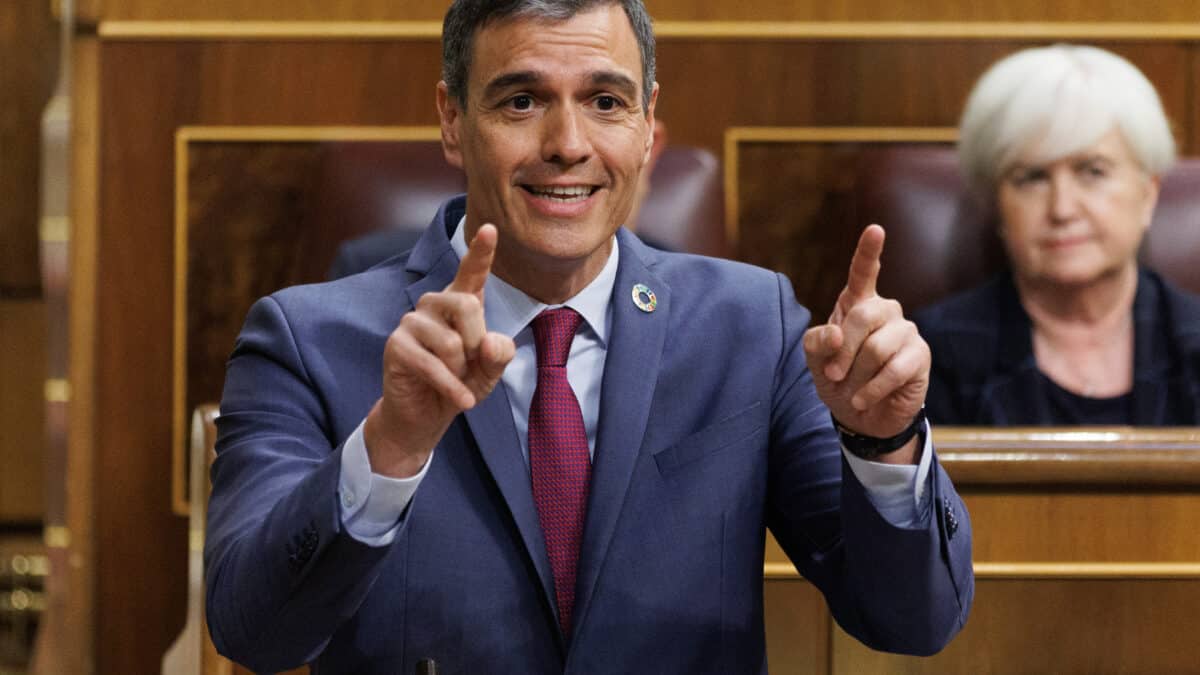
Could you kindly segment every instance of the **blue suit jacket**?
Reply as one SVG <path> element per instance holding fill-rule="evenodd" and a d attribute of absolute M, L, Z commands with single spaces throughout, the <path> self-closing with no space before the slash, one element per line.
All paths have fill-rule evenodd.
<path fill-rule="evenodd" d="M 810 314 L 796 303 L 786 278 L 743 264 L 652 250 L 623 229 L 590 493 L 578 575 L 574 633 L 568 645 L 558 628 L 551 575 L 523 457 L 503 386 L 450 425 L 391 545 L 375 548 L 359 543 L 341 528 L 337 493 L 341 445 L 381 394 L 381 351 L 389 333 L 423 293 L 445 288 L 458 266 L 446 235 L 464 213 L 462 197 L 445 204 L 410 256 L 335 282 L 280 291 L 253 306 L 230 361 L 222 403 L 205 553 L 210 629 L 220 651 L 258 670 L 277 670 L 312 661 L 318 673 L 411 673 L 420 657 L 436 658 L 441 673 L 765 673 L 762 582 L 765 528 L 769 526 L 800 571 L 824 592 L 840 625 L 874 648 L 925 654 L 938 650 L 962 627 L 974 593 L 966 510 L 940 466 L 932 470 L 931 512 L 924 527 L 895 529 L 877 513 L 844 463 L 827 411 L 815 394 L 800 342 Z M 637 282 L 658 294 L 657 312 L 640 312 L 629 296 Z"/>

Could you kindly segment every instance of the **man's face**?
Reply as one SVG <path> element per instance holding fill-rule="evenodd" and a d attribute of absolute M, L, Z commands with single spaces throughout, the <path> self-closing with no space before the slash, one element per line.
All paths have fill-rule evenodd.
<path fill-rule="evenodd" d="M 596 276 L 609 255 L 612 236 L 631 211 L 640 172 L 651 147 L 655 90 L 648 115 L 642 104 L 641 54 L 629 21 L 620 5 L 603 6 L 560 22 L 510 18 L 486 25 L 475 34 L 464 109 L 439 83 L 438 100 L 446 158 L 466 171 L 468 187 L 467 217 L 468 239 L 483 223 L 495 223 L 501 235 L 493 272 L 546 303 L 565 300 Z"/>

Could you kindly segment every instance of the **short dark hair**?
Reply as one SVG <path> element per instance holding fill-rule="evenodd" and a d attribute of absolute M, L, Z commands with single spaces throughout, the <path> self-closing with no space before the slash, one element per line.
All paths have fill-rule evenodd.
<path fill-rule="evenodd" d="M 446 83 L 449 94 L 466 106 L 467 80 L 473 49 L 473 39 L 476 32 L 490 22 L 506 18 L 529 18 L 564 21 L 581 12 L 606 5 L 620 5 L 629 19 L 641 53 L 643 85 L 643 105 L 648 109 L 655 78 L 655 41 L 652 22 L 641 0 L 454 0 L 444 19 L 442 39 L 443 53 L 442 78 Z"/>

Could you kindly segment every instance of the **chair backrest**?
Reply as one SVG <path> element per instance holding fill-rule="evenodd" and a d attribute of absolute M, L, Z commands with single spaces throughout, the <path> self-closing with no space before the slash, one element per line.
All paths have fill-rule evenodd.
<path fill-rule="evenodd" d="M 637 232 L 676 251 L 721 257 L 729 256 L 730 252 L 724 225 L 724 196 L 722 170 L 719 160 L 710 152 L 701 148 L 668 145 L 658 159 L 650 176 L 649 192 L 641 208 L 636 226 Z"/>
<path fill-rule="evenodd" d="M 424 230 L 445 198 L 466 191 L 465 175 L 445 161 L 439 141 L 400 142 L 333 142 L 322 146 L 318 172 L 307 193 L 306 216 L 312 244 L 307 247 L 305 269 L 322 271 L 327 270 L 339 243 L 383 228 Z M 651 188 L 639 218 L 639 232 L 676 250 L 721 256 L 729 254 L 725 236 L 721 168 L 716 156 L 703 149 L 669 145 L 663 152 L 651 176 Z"/>
<path fill-rule="evenodd" d="M 328 270 L 340 243 L 385 228 L 421 230 L 428 226 L 441 203 L 448 197 L 466 191 L 466 178 L 462 171 L 446 163 L 440 141 L 372 142 L 329 142 L 322 146 L 315 177 L 309 188 L 305 207 L 306 227 L 311 243 L 303 251 L 306 258 L 303 269 L 320 274 Z"/>
<path fill-rule="evenodd" d="M 954 150 L 948 147 L 899 145 L 864 150 L 860 157 L 855 194 L 855 216 L 859 226 L 874 222 L 882 224 L 888 232 L 879 283 L 880 293 L 900 300 L 907 310 L 916 309 L 959 291 L 975 286 L 1006 267 L 1002 245 L 997 235 L 995 215 L 978 207 L 967 194 Z M 1163 180 L 1158 207 L 1140 253 L 1141 261 L 1184 289 L 1200 293 L 1200 266 L 1194 262 L 1200 251 L 1200 159 L 1183 159 Z"/>

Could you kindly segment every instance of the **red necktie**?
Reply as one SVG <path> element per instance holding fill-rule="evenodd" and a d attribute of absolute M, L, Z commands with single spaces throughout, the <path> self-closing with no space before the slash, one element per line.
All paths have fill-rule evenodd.
<path fill-rule="evenodd" d="M 537 352 L 537 384 L 529 412 L 528 439 L 533 493 L 554 578 L 560 625 L 565 636 L 570 635 L 579 552 L 585 516 L 590 470 L 588 441 L 579 404 L 568 382 L 566 366 L 572 342 L 582 317 L 569 307 L 543 311 L 532 322 Z"/>

